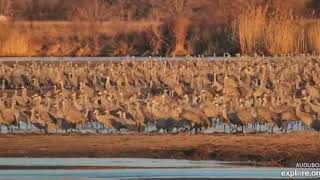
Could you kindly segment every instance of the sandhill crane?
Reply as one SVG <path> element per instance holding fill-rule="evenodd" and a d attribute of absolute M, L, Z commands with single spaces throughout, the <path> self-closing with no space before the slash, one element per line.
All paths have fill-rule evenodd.
<path fill-rule="evenodd" d="M 196 112 L 191 110 L 192 109 L 182 109 L 182 110 L 179 116 L 180 116 L 180 119 L 183 120 L 189 121 L 194 124 L 192 128 L 194 128 L 196 134 L 197 133 L 202 129 L 201 128 L 203 127 L 207 129 L 208 128 L 210 124 L 207 117 L 201 112 L 200 111 Z"/>
<path fill-rule="evenodd" d="M 66 100 L 62 100 L 62 105 L 61 109 L 63 117 L 68 123 L 72 125 L 72 127 L 76 127 L 79 131 L 79 127 L 77 127 L 80 124 L 84 124 L 86 116 L 88 115 L 88 110 L 84 113 L 80 111 L 77 110 L 71 106 L 67 104 Z"/>
<path fill-rule="evenodd" d="M 23 86 L 21 96 L 18 96 L 17 92 L 18 93 L 16 89 L 15 92 L 14 97 L 18 105 L 22 106 L 26 106 L 28 102 L 29 104 L 31 100 L 28 96 L 27 98 L 27 89 L 24 87 Z"/>
<path fill-rule="evenodd" d="M 302 100 L 295 100 L 297 101 L 296 112 L 297 117 L 304 123 L 306 129 L 310 128 L 313 121 L 313 119 L 312 114 L 308 113 L 302 111 L 301 108 L 303 104 Z"/>
<path fill-rule="evenodd" d="M 34 101 L 34 109 L 35 113 L 39 119 L 41 121 L 45 123 L 47 127 L 47 131 L 49 130 L 56 129 L 57 131 L 57 128 L 53 122 L 52 123 L 52 118 L 50 118 L 49 113 L 50 105 L 49 103 L 47 107 L 45 107 L 41 104 L 42 100 L 41 96 L 36 96 L 33 101 Z"/>
<path fill-rule="evenodd" d="M 211 104 L 209 103 L 205 103 L 200 105 L 199 109 L 203 112 L 205 116 L 209 118 L 210 122 L 212 118 L 216 121 L 220 116 L 221 118 L 221 113 L 217 102 L 216 102 Z M 210 123 L 213 124 L 215 126 L 216 123 Z"/>
<path fill-rule="evenodd" d="M 313 112 L 315 112 L 317 115 L 317 117 L 320 117 L 320 106 L 316 105 L 312 103 L 311 102 L 311 98 L 309 95 L 306 99 L 305 97 L 307 103 L 309 104 Z"/>
<path fill-rule="evenodd" d="M 11 107 L 9 108 L 4 108 L 0 110 L 1 119 L 0 117 L 0 119 L 4 122 L 2 122 L 7 128 L 10 133 L 14 132 L 13 131 L 12 127 L 9 126 L 15 125 L 16 127 L 17 123 L 17 118 L 19 117 L 19 113 L 15 108 L 15 106 L 16 102 L 14 101 L 11 102 Z"/>
<path fill-rule="evenodd" d="M 311 124 L 311 128 L 319 132 L 320 132 L 320 119 L 316 118 L 316 120 L 315 118 Z"/>
<path fill-rule="evenodd" d="M 61 80 L 59 83 L 61 90 L 62 95 L 65 97 L 69 97 L 72 93 L 72 92 L 66 89 L 65 88 L 64 82 Z"/>
<path fill-rule="evenodd" d="M 320 106 L 316 105 L 312 103 L 311 102 L 311 97 L 309 96 L 305 98 L 307 102 L 310 106 L 314 113 L 316 113 L 316 118 L 314 118 L 311 124 L 311 128 L 317 131 L 320 131 L 320 119 L 319 121 L 320 115 Z"/>
<path fill-rule="evenodd" d="M 292 131 L 294 124 L 296 124 L 297 123 L 299 119 L 296 115 L 296 114 L 295 108 L 292 102 L 280 102 L 280 99 L 283 99 L 283 95 L 281 93 L 280 97 L 275 97 L 275 95 L 272 95 L 271 98 L 270 107 L 269 109 L 280 116 L 280 118 L 283 123 L 281 130 L 287 132 L 288 130 L 288 125 L 291 124 L 291 128 L 290 128 Z"/>
<path fill-rule="evenodd" d="M 232 76 L 228 75 L 227 74 L 224 78 L 224 86 L 227 87 L 227 86 L 237 88 L 238 87 L 238 83 L 236 79 L 235 81 L 236 78 Z"/>
<path fill-rule="evenodd" d="M 250 107 L 246 107 L 244 106 L 244 102 L 241 102 L 239 109 L 236 112 L 237 115 L 246 128 L 248 128 L 248 125 L 251 124 L 252 126 L 252 130 L 255 131 L 255 124 L 257 120 L 257 113 L 255 109 L 256 108 Z"/>
<path fill-rule="evenodd" d="M 306 90 L 309 96 L 313 98 L 319 98 L 320 96 L 319 90 L 315 87 L 310 85 L 310 82 L 308 81 L 306 86 Z"/>
<path fill-rule="evenodd" d="M 145 125 L 145 116 L 142 111 L 141 108 L 139 101 L 138 103 L 137 101 L 136 106 L 134 110 L 134 120 L 136 123 L 137 128 L 138 132 L 140 132 L 144 129 Z"/>
<path fill-rule="evenodd" d="M 75 127 L 71 124 L 66 121 L 65 119 L 58 117 L 53 114 L 49 112 L 48 111 L 48 115 L 51 120 L 52 123 L 56 125 L 55 126 L 59 128 L 63 131 L 68 132 L 68 131 L 76 128 L 77 127 Z M 59 129 L 56 129 L 56 133 L 57 131 Z"/>
<path fill-rule="evenodd" d="M 80 91 L 82 94 L 86 94 L 84 93 L 88 94 L 89 97 L 92 97 L 94 95 L 95 91 L 86 85 L 85 82 L 80 82 Z"/>
<path fill-rule="evenodd" d="M 272 133 L 273 131 L 275 126 L 280 127 L 282 126 L 282 121 L 277 113 L 275 113 L 268 108 L 266 107 L 257 107 L 256 110 L 257 114 L 257 118 L 258 122 L 262 123 L 266 123 L 267 127 L 266 128 L 266 132 L 270 131 L 269 130 L 270 127 L 271 131 Z M 261 128 L 261 123 L 260 126 Z"/>
<path fill-rule="evenodd" d="M 40 130 L 41 134 L 43 133 L 43 132 L 47 134 L 48 132 L 48 125 L 45 121 L 41 121 L 40 116 L 39 118 L 39 114 L 36 113 L 34 107 L 31 111 L 31 115 L 30 120 L 31 124 L 36 127 L 36 128 Z"/>
<path fill-rule="evenodd" d="M 215 87 L 215 91 L 217 92 L 221 92 L 223 89 L 223 85 L 220 84 L 217 80 L 217 75 L 215 72 L 213 75 L 213 87 Z"/>
<path fill-rule="evenodd" d="M 107 112 L 106 111 L 104 115 L 99 115 L 98 111 L 96 110 L 95 109 L 94 113 L 96 120 L 104 126 L 103 128 L 107 128 L 108 131 L 109 128 L 113 128 L 111 119 L 111 115 Z"/>
<path fill-rule="evenodd" d="M 222 115 L 224 119 L 226 119 L 229 123 L 230 129 L 230 133 L 234 131 L 234 130 L 238 131 L 238 128 L 239 126 L 242 127 L 242 132 L 243 130 L 243 125 L 244 125 L 240 118 L 239 117 L 236 112 L 228 111 L 227 112 L 228 107 L 225 105 L 224 104 L 223 109 L 224 107 Z M 235 127 L 235 128 L 233 127 L 234 125 Z"/>

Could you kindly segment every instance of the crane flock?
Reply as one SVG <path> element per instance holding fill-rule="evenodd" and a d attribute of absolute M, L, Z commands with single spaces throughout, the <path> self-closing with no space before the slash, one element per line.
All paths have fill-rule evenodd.
<path fill-rule="evenodd" d="M 86 129 L 91 129 L 97 132 L 137 132 L 196 133 L 214 131 L 220 127 L 227 133 L 241 132 L 246 133 L 273 132 L 306 131 L 320 131 L 320 60 L 314 57 L 270 58 L 239 58 L 235 60 L 211 61 L 205 59 L 173 61 L 169 60 L 160 60 L 136 61 L 132 60 L 120 61 L 92 62 L 34 62 L 0 63 L 0 133 L 29 132 L 38 131 L 42 133 L 69 132 L 80 132 Z"/>

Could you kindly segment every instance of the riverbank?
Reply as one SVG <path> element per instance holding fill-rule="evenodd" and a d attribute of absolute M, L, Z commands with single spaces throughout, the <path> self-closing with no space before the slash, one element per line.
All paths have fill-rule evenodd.
<path fill-rule="evenodd" d="M 181 159 L 204 160 L 243 161 L 259 165 L 272 166 L 293 166 L 298 162 L 320 162 L 320 158 L 319 153 L 320 145 L 319 141 L 320 137 L 319 133 L 310 132 L 306 133 L 297 133 L 276 135 L 274 134 L 239 134 L 231 135 L 227 134 L 197 135 L 147 135 L 143 134 L 135 135 L 80 135 L 76 134 L 62 135 L 0 135 L 0 156 L 3 157 L 110 157 L 133 158 L 168 158 Z"/>

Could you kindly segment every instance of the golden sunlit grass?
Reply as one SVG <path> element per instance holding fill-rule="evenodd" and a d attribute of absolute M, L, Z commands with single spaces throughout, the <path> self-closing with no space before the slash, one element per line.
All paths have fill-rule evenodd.
<path fill-rule="evenodd" d="M 14 31 L 7 33 L 8 37 L 6 38 L 1 42 L 0 51 L 1 56 L 28 56 L 28 55 L 30 48 L 30 39 L 28 35 L 24 33 L 19 33 L 15 31 Z"/>
<path fill-rule="evenodd" d="M 9 25 L 5 22 L 0 22 L 0 42 L 3 42 L 7 37 L 10 29 Z"/>
<path fill-rule="evenodd" d="M 303 38 L 302 40 L 299 32 L 304 30 L 300 26 L 298 22 L 294 17 L 293 13 L 289 11 L 277 10 L 272 13 L 268 21 L 265 31 L 265 38 L 264 42 L 266 50 L 267 50 L 268 54 L 275 55 L 292 54 L 296 54 L 300 49 L 301 44 L 304 40 Z"/>
<path fill-rule="evenodd" d="M 263 38 L 266 25 L 267 16 L 267 7 L 257 6 L 259 7 L 249 7 L 244 13 L 240 15 L 234 27 L 234 33 L 239 43 L 241 52 L 245 54 L 252 54 L 258 51 L 262 48 L 260 48 L 263 42 Z"/>
<path fill-rule="evenodd" d="M 239 45 L 240 49 L 243 54 L 265 53 L 269 55 L 283 55 L 303 53 L 307 51 L 314 51 L 318 54 L 320 51 L 320 27 L 319 23 L 313 25 L 306 29 L 306 24 L 304 20 L 296 17 L 295 16 L 292 11 L 280 9 L 271 11 L 268 10 L 268 7 L 258 6 L 256 7 L 250 7 L 240 15 L 233 27 L 233 32 Z"/>
<path fill-rule="evenodd" d="M 320 54 L 320 22 L 318 21 L 316 21 L 307 25 L 307 40 L 308 48 L 311 52 L 315 52 L 316 54 Z"/>

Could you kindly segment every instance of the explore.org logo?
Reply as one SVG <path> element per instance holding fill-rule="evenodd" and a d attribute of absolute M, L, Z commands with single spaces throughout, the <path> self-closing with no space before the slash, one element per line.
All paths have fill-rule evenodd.
<path fill-rule="evenodd" d="M 320 163 L 296 163 L 296 168 L 320 168 Z"/>
<path fill-rule="evenodd" d="M 306 178 L 308 177 L 313 178 L 319 178 L 320 176 L 320 163 L 296 163 L 296 167 L 295 168 L 291 168 L 281 171 L 280 174 L 281 177 L 287 177 L 292 178 L 296 177 L 301 178 L 305 177 Z"/>

